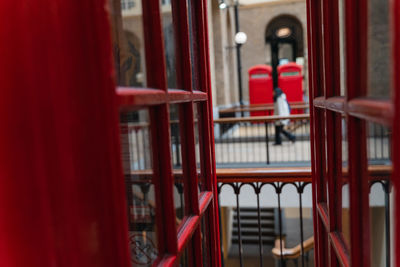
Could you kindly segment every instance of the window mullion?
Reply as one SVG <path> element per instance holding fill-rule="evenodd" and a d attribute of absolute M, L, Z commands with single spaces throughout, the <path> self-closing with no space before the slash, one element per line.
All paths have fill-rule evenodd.
<path fill-rule="evenodd" d="M 159 254 L 160 258 L 165 254 L 171 254 L 176 255 L 178 252 L 178 247 L 176 219 L 176 215 L 173 190 L 174 186 L 174 180 L 172 166 L 171 149 L 169 108 L 168 99 L 166 103 L 156 106 L 150 108 L 150 118 L 153 152 L 154 172 L 156 203 L 158 216 L 156 220 L 158 232 Z M 145 46 L 147 81 L 147 86 L 153 88 L 160 89 L 167 92 L 166 62 L 159 0 L 147 0 L 142 2 L 143 14 L 143 22 Z"/>
<path fill-rule="evenodd" d="M 153 151 L 154 173 L 154 177 L 156 200 L 156 208 L 157 216 L 156 218 L 159 247 L 160 256 L 167 253 L 172 254 L 177 254 L 178 241 L 177 238 L 176 213 L 175 208 L 173 191 L 174 185 L 171 154 L 170 132 L 169 108 L 167 104 L 162 105 L 150 108 L 150 119 Z"/>

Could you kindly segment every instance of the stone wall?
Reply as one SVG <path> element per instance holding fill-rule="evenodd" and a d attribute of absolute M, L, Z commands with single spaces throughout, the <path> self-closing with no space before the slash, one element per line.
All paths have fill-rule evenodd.
<path fill-rule="evenodd" d="M 306 20 L 306 4 L 304 0 L 283 0 L 278 2 L 269 3 L 245 6 L 240 6 L 239 13 L 240 30 L 247 34 L 248 39 L 241 49 L 243 88 L 243 97 L 245 102 L 249 100 L 248 85 L 248 69 L 254 65 L 270 63 L 270 49 L 265 42 L 265 33 L 267 26 L 271 20 L 281 15 L 290 15 L 296 18 L 301 22 L 304 34 L 305 75 L 307 78 L 307 50 L 306 37 L 307 33 Z M 215 106 L 238 104 L 237 68 L 236 61 L 236 51 L 232 48 L 235 31 L 233 8 L 229 8 L 222 11 L 218 9 L 218 0 L 213 0 L 213 23 L 215 56 L 215 81 L 217 97 Z M 307 94 L 308 89 L 306 85 L 304 88 Z"/>

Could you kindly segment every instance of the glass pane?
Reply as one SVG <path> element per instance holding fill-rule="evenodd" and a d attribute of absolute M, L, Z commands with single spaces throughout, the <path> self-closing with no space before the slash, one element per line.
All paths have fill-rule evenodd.
<path fill-rule="evenodd" d="M 115 64 L 117 67 L 117 81 L 119 85 L 123 86 L 140 87 L 144 87 L 146 82 L 145 73 L 145 52 L 143 32 L 142 9 L 142 0 L 121 0 L 122 20 L 122 29 L 117 26 L 117 31 L 114 39 L 117 39 L 117 44 L 114 45 L 115 60 Z M 121 25 L 120 20 L 116 19 L 113 23 L 117 25 Z"/>
<path fill-rule="evenodd" d="M 180 259 L 180 263 L 179 266 L 182 267 L 188 267 L 190 266 L 189 261 L 189 253 L 188 248 L 187 246 L 184 250 L 184 251 Z"/>
<path fill-rule="evenodd" d="M 188 6 L 188 15 L 189 33 L 190 49 L 191 63 L 192 85 L 192 89 L 195 90 L 199 90 L 198 81 L 198 56 L 196 52 L 198 49 L 198 47 L 196 35 L 197 33 L 196 28 L 194 24 L 195 20 L 195 12 L 193 12 L 193 6 L 192 0 L 187 0 Z"/>
<path fill-rule="evenodd" d="M 202 191 L 207 191 L 206 186 L 204 172 L 204 162 L 201 162 L 207 159 L 206 158 L 201 156 L 200 146 L 205 144 L 200 144 L 200 138 L 204 138 L 203 137 L 204 132 L 203 131 L 200 127 L 202 107 L 207 104 L 205 102 L 203 103 L 194 104 L 194 113 L 195 135 L 195 140 L 196 148 L 195 146 L 196 158 L 196 163 L 198 170 L 198 176 L 199 190 Z"/>
<path fill-rule="evenodd" d="M 170 123 L 171 145 L 171 154 L 175 181 L 174 194 L 175 210 L 176 208 L 177 225 L 181 225 L 182 220 L 185 215 L 185 207 L 184 184 L 182 174 L 182 158 L 181 141 L 180 132 L 179 109 L 179 105 L 175 104 L 170 105 Z"/>
<path fill-rule="evenodd" d="M 369 198 L 370 222 L 371 261 L 371 266 L 386 266 L 390 254 L 390 235 L 391 213 L 390 209 L 391 201 L 390 202 L 391 195 L 389 186 L 391 165 L 392 165 L 390 147 L 391 149 L 391 131 L 387 128 L 381 125 L 373 123 L 367 123 L 367 148 L 370 190 Z"/>
<path fill-rule="evenodd" d="M 346 243 L 350 248 L 350 215 L 349 211 L 350 203 L 350 199 L 348 173 L 348 144 L 347 125 L 347 121 L 343 116 L 342 121 L 341 129 L 342 137 L 342 159 L 341 157 L 342 163 L 342 215 L 341 213 L 342 219 L 342 233 Z M 342 116 L 339 113 L 338 116 Z"/>
<path fill-rule="evenodd" d="M 374 123 L 367 123 L 367 152 L 369 165 L 391 165 L 391 149 L 390 151 L 391 143 L 391 131 L 387 128 L 381 125 Z"/>
<path fill-rule="evenodd" d="M 209 228 L 210 226 L 208 218 L 208 210 L 204 215 L 201 222 L 201 235 L 202 249 L 203 263 L 203 267 L 211 266 L 210 265 L 210 251 L 211 246 L 209 238 L 210 234 Z"/>
<path fill-rule="evenodd" d="M 390 49 L 391 51 L 390 42 L 390 25 L 389 0 L 368 0 L 368 53 L 368 96 L 383 98 L 390 98 L 390 68 L 391 64 Z"/>
<path fill-rule="evenodd" d="M 344 96 L 346 92 L 346 77 L 345 79 L 346 71 L 346 64 L 345 60 L 346 56 L 345 55 L 346 51 L 345 42 L 346 42 L 345 37 L 345 9 L 344 0 L 339 0 L 339 34 L 340 56 L 340 96 Z"/>
<path fill-rule="evenodd" d="M 172 10 L 171 2 L 162 0 L 159 2 L 161 3 L 162 25 L 163 29 L 164 43 L 166 62 L 166 68 L 167 82 L 168 88 L 177 88 L 176 65 L 175 37 L 174 27 L 173 23 Z"/>
<path fill-rule="evenodd" d="M 148 109 L 139 111 L 123 113 L 120 118 L 121 137 L 121 146 L 123 166 L 126 188 L 126 192 L 128 211 L 129 239 L 132 266 L 151 266 L 154 261 L 157 257 L 157 243 L 155 221 L 155 197 L 153 177 L 150 136 Z"/>

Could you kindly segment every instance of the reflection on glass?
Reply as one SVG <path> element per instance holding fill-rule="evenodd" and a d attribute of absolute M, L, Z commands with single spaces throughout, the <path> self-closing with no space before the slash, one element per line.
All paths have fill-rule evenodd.
<path fill-rule="evenodd" d="M 142 13 L 142 0 L 121 0 L 122 20 L 122 28 L 119 28 L 118 18 L 113 22 L 116 26 L 116 31 L 114 35 L 115 42 L 114 45 L 114 53 L 117 78 L 117 82 L 120 86 L 139 87 L 145 86 L 145 65 L 143 28 Z"/>
<path fill-rule="evenodd" d="M 190 53 L 191 63 L 192 85 L 192 89 L 194 90 L 198 90 L 199 88 L 198 83 L 197 85 L 198 77 L 197 75 L 198 73 L 197 69 L 198 65 L 196 53 L 197 48 L 196 33 L 196 27 L 194 27 L 195 13 L 196 12 L 192 12 L 192 1 L 194 0 L 187 0 L 188 5 L 188 17 L 189 31 Z"/>
<path fill-rule="evenodd" d="M 126 188 L 126 192 L 128 211 L 128 217 L 129 239 L 132 266 L 151 266 L 154 261 L 157 257 L 157 245 L 155 221 L 155 202 L 151 153 L 150 133 L 149 124 L 149 115 L 147 109 L 133 112 L 122 113 L 120 119 L 121 136 L 120 134 L 123 166 Z"/>
<path fill-rule="evenodd" d="M 190 266 L 189 261 L 189 257 L 188 248 L 187 246 L 184 250 L 184 251 L 180 259 L 180 262 L 179 266 L 182 267 L 188 267 Z"/>
<path fill-rule="evenodd" d="M 166 68 L 167 82 L 168 88 L 177 88 L 176 66 L 175 41 L 174 25 L 173 24 L 172 10 L 171 1 L 164 1 L 160 1 L 161 4 L 162 22 L 164 41 L 164 45 L 166 61 Z"/>
<path fill-rule="evenodd" d="M 383 98 L 390 98 L 390 68 L 391 64 L 390 49 L 390 25 L 389 0 L 368 0 L 368 69 L 368 96 Z"/>
<path fill-rule="evenodd" d="M 390 256 L 390 245 L 391 241 L 390 226 L 391 219 L 390 210 L 390 189 L 389 184 L 392 164 L 391 157 L 391 130 L 381 125 L 373 123 L 367 123 L 367 149 L 368 163 L 370 191 L 369 198 L 370 226 L 371 258 L 371 266 L 385 266 Z"/>
<path fill-rule="evenodd" d="M 203 175 L 204 170 L 202 170 L 202 164 L 201 160 L 205 161 L 205 158 L 201 158 L 200 143 L 200 138 L 204 137 L 203 136 L 203 133 L 199 126 L 200 126 L 201 118 L 201 113 L 202 107 L 205 103 L 197 103 L 199 104 L 194 104 L 194 114 L 195 136 L 195 145 L 196 161 L 198 177 L 199 189 L 201 191 L 207 191 L 206 187 L 204 173 Z"/>
<path fill-rule="evenodd" d="M 350 205 L 349 206 L 350 196 L 349 191 L 348 168 L 348 147 L 347 124 L 347 120 L 344 118 L 342 118 L 341 133 L 342 131 L 342 157 L 341 155 L 342 163 L 342 232 L 344 239 L 349 248 L 350 246 L 350 215 L 349 211 Z"/>
<path fill-rule="evenodd" d="M 181 220 L 185 217 L 185 210 L 184 185 L 182 173 L 182 158 L 181 141 L 180 132 L 179 109 L 179 105 L 175 104 L 171 104 L 169 109 L 170 115 L 170 123 L 171 145 L 171 155 L 173 167 L 175 183 L 174 188 L 174 199 L 176 211 L 177 221 L 177 225 L 181 225 Z"/>
<path fill-rule="evenodd" d="M 203 263 L 203 267 L 205 267 L 209 266 L 209 259 L 210 251 L 209 253 L 210 247 L 211 247 L 208 239 L 209 235 L 209 230 L 208 228 L 210 224 L 209 223 L 207 218 L 207 211 L 206 213 L 203 217 L 201 223 L 201 235 L 202 249 Z"/>
<path fill-rule="evenodd" d="M 391 133 L 390 129 L 378 124 L 374 123 L 367 123 L 367 149 L 368 161 L 370 165 L 391 165 L 391 152 L 390 148 L 391 146 Z"/>

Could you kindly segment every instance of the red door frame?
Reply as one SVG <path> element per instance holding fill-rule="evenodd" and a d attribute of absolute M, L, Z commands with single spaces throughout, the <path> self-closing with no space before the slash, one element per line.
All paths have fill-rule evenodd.
<path fill-rule="evenodd" d="M 197 44 L 193 53 L 196 62 L 191 62 L 189 36 L 190 32 L 188 20 L 188 5 L 186 1 L 172 0 L 172 12 L 175 36 L 175 44 L 177 83 L 178 89 L 167 88 L 166 69 L 159 0 L 142 1 L 145 38 L 145 44 L 147 83 L 149 88 L 139 90 L 130 88 L 119 88 L 120 108 L 125 111 L 149 106 L 151 114 L 151 124 L 154 170 L 153 182 L 155 183 L 157 211 L 156 217 L 158 229 L 159 258 L 154 264 L 161 266 L 171 266 L 175 264 L 186 247 L 190 247 L 189 254 L 189 264 L 197 266 L 203 266 L 200 224 L 202 216 L 207 216 L 210 223 L 209 228 L 209 238 L 210 244 L 206 245 L 211 249 L 210 261 L 204 264 L 215 266 L 220 266 L 220 256 L 217 197 L 215 197 L 216 187 L 212 116 L 212 108 L 208 56 L 207 10 L 206 1 L 192 1 L 191 12 L 194 30 L 193 42 Z M 173 193 L 174 178 L 172 173 L 170 136 L 169 105 L 172 103 L 180 105 L 179 111 L 182 148 L 182 159 L 186 212 L 190 214 L 184 218 L 184 225 L 177 234 L 176 226 Z M 200 136 L 201 172 L 205 177 L 207 191 L 198 194 L 198 177 L 195 153 L 195 139 L 193 109 L 194 104 L 200 105 L 199 113 L 201 118 L 198 123 L 203 132 Z M 192 68 L 195 68 L 197 77 L 193 80 L 196 84 L 192 84 Z M 152 73 L 162 73 L 162 75 L 148 75 Z M 193 90 L 194 87 L 201 90 Z"/>
<path fill-rule="evenodd" d="M 391 17 L 393 88 L 393 99 L 379 100 L 367 97 L 367 49 L 368 17 L 367 0 L 344 0 L 346 37 L 345 45 L 346 73 L 346 85 L 347 91 L 344 96 L 340 94 L 339 15 L 338 0 L 308 0 L 307 5 L 310 78 L 310 89 L 312 157 L 315 246 L 315 258 L 316 266 L 371 266 L 370 253 L 369 185 L 369 175 L 367 167 L 366 121 L 392 127 L 393 175 L 391 179 L 395 192 L 399 185 L 398 178 L 400 162 L 399 152 L 400 128 L 399 123 L 393 123 L 400 119 L 400 96 L 400 79 L 398 74 L 400 57 L 400 1 L 396 0 L 391 1 Z M 342 146 L 341 120 L 343 116 L 347 118 L 349 171 L 350 197 L 350 247 L 345 243 L 342 232 L 341 212 Z M 395 256 L 400 244 L 399 234 L 395 234 Z M 399 211 L 400 197 L 395 193 L 395 210 Z M 398 219 L 395 218 L 395 233 L 398 229 Z M 398 256 L 395 263 L 399 263 Z"/>
<path fill-rule="evenodd" d="M 105 8 L 107 1 L 32 0 L 26 3 L 5 0 L 0 3 L 1 36 L 7 36 L 0 44 L 0 77 L 1 83 L 0 116 L 6 127 L 0 128 L 0 218 L 0 261 L 2 266 L 19 267 L 28 265 L 34 267 L 55 266 L 130 266 L 128 241 L 127 212 L 119 142 L 118 111 L 136 110 L 146 108 L 150 111 L 154 181 L 156 193 L 157 231 L 159 257 L 154 265 L 169 266 L 177 264 L 180 256 L 186 247 L 191 247 L 191 264 L 203 266 L 200 224 L 203 216 L 207 216 L 210 254 L 207 265 L 220 267 L 220 253 L 214 153 L 207 22 L 207 0 L 193 1 L 192 10 L 196 47 L 194 52 L 198 62 L 196 70 L 198 91 L 192 89 L 188 20 L 185 1 L 172 0 L 176 32 L 176 42 L 178 89 L 167 88 L 164 51 L 159 0 L 142 0 L 146 58 L 146 68 L 147 78 L 147 88 L 118 88 L 115 93 L 115 84 L 111 75 L 113 67 L 109 18 Z M 183 174 L 189 210 L 184 226 L 177 233 L 173 195 L 173 175 L 171 161 L 169 127 L 169 103 L 180 103 L 183 162 Z M 195 157 L 193 104 L 201 105 L 199 123 L 202 133 L 200 138 L 201 168 L 205 177 L 206 191 L 199 193 Z"/>

